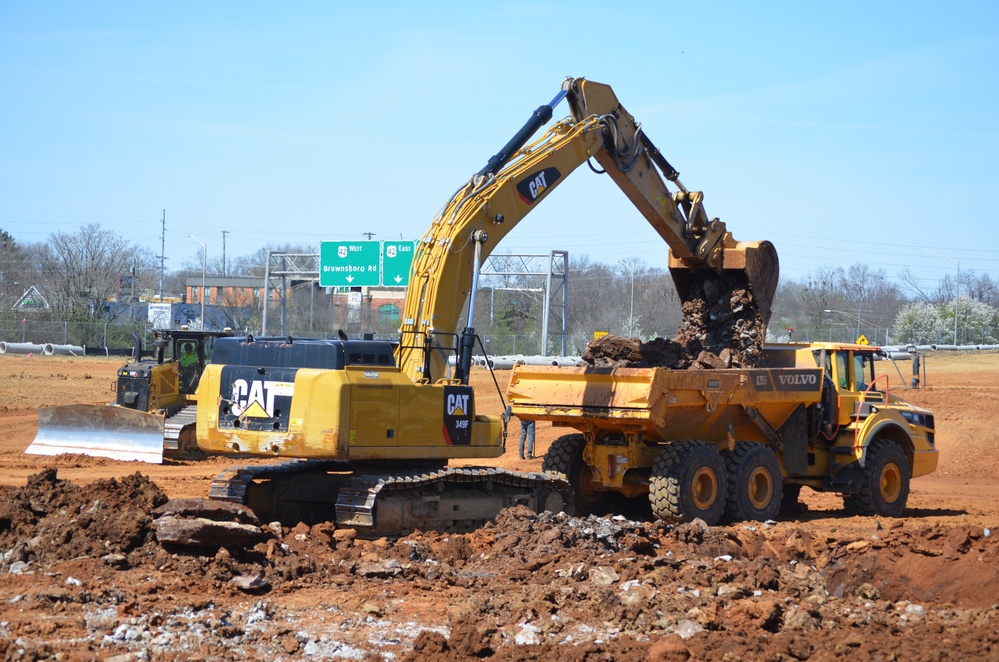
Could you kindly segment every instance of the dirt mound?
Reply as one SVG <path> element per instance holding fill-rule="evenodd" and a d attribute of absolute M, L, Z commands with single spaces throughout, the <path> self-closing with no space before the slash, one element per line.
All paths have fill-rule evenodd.
<path fill-rule="evenodd" d="M 266 538 L 249 549 L 218 547 L 208 550 L 161 544 L 152 533 L 154 512 L 181 516 L 184 502 L 157 509 L 165 499 L 157 486 L 139 474 L 76 488 L 49 471 L 34 475 L 24 487 L 5 490 L 0 519 L 0 604 L 9 604 L 0 627 L 0 652 L 15 639 L 28 656 L 49 657 L 60 651 L 87 651 L 96 657 L 145 652 L 149 659 L 279 657 L 378 659 L 621 659 L 820 658 L 827 655 L 872 657 L 885 650 L 920 659 L 925 638 L 905 636 L 913 628 L 946 636 L 955 657 L 973 658 L 997 645 L 993 602 L 999 583 L 992 570 L 999 557 L 999 543 L 987 528 L 853 517 L 843 533 L 805 523 L 787 522 L 710 527 L 699 521 L 678 525 L 591 516 L 584 518 L 511 507 L 482 528 L 469 533 L 418 532 L 399 539 L 365 540 L 333 524 L 261 525 Z"/>
<path fill-rule="evenodd" d="M 686 347 L 677 341 L 657 338 L 648 342 L 643 342 L 636 338 L 629 339 L 611 335 L 607 335 L 589 342 L 582 356 L 584 361 L 594 366 L 639 368 L 664 367 L 676 369 L 686 369 L 693 363 Z"/>
<path fill-rule="evenodd" d="M 612 336 L 605 336 L 590 342 L 583 354 L 584 361 L 597 366 L 622 367 L 661 367 L 677 369 L 752 367 L 758 364 L 763 350 L 766 328 L 759 310 L 743 276 L 727 273 L 717 278 L 704 278 L 692 283 L 688 293 L 689 299 L 682 304 L 683 319 L 675 340 L 657 338 L 649 342 Z"/>
<path fill-rule="evenodd" d="M 58 479 L 55 469 L 48 469 L 30 477 L 24 487 L 8 491 L 0 505 L 0 549 L 9 550 L 4 564 L 34 560 L 44 564 L 84 556 L 115 554 L 126 554 L 149 540 L 152 508 L 166 502 L 167 498 L 156 485 L 138 473 L 121 479 L 100 480 L 83 487 Z"/>

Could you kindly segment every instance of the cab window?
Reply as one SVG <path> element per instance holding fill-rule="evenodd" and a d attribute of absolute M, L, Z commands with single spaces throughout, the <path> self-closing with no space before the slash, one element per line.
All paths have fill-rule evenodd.
<path fill-rule="evenodd" d="M 851 389 L 851 382 L 849 370 L 849 357 L 848 352 L 840 351 L 836 353 L 837 372 L 838 384 L 841 389 Z"/>
<path fill-rule="evenodd" d="M 868 385 L 873 383 L 874 379 L 874 366 L 873 355 L 869 353 L 854 353 L 854 373 L 856 376 L 856 386 L 858 391 L 863 391 L 867 389 Z"/>

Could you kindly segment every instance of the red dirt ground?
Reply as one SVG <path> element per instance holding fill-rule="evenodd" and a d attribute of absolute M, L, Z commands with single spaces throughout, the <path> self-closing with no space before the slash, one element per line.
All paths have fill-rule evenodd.
<path fill-rule="evenodd" d="M 38 406 L 108 400 L 118 360 L 0 355 L 0 654 L 6 659 L 357 659 L 609 660 L 614 659 L 999 659 L 999 495 L 996 471 L 999 467 L 999 354 L 937 353 L 928 358 L 928 385 L 903 397 L 935 411 L 941 457 L 939 472 L 913 481 L 908 510 L 899 520 L 844 516 L 837 496 L 804 491 L 808 512 L 776 523 L 711 527 L 532 514 L 519 508 L 504 512 L 495 523 L 468 534 L 417 533 L 398 540 L 363 541 L 332 525 L 274 527 L 256 548 L 196 552 L 165 548 L 150 531 L 151 509 L 167 498 L 203 497 L 213 476 L 232 460 L 174 461 L 158 466 L 77 456 L 37 457 L 22 454 L 36 432 Z M 487 372 L 474 374 L 478 410 L 498 413 L 502 407 Z M 511 451 L 493 464 L 507 468 L 539 471 L 541 462 L 516 459 L 517 423 L 511 425 Z M 562 432 L 538 425 L 538 455 Z M 899 390 L 906 379 L 885 364 Z"/>

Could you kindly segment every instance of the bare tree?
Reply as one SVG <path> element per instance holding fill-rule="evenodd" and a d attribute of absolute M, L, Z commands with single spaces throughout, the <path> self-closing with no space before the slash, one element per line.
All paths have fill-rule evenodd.
<path fill-rule="evenodd" d="M 50 236 L 48 244 L 41 247 L 38 258 L 44 280 L 43 288 L 53 312 L 66 320 L 78 322 L 98 320 L 104 317 L 107 302 L 117 299 L 122 278 L 132 274 L 137 265 L 147 266 L 152 263 L 148 252 L 133 245 L 119 235 L 96 224 L 83 225 L 78 233 L 55 233 Z M 84 337 L 82 343 L 93 339 Z"/>
<path fill-rule="evenodd" d="M 977 275 L 972 269 L 966 273 L 962 273 L 962 295 L 966 295 L 973 300 L 995 307 L 999 306 L 999 283 L 993 281 L 988 274 Z"/>
<path fill-rule="evenodd" d="M 7 231 L 0 229 L 0 303 L 4 309 L 9 309 L 17 300 L 26 288 L 25 282 L 23 277 L 26 272 L 26 255 L 23 249 Z"/>
<path fill-rule="evenodd" d="M 801 312 L 812 325 L 820 324 L 825 310 L 836 309 L 842 305 L 845 299 L 838 288 L 844 277 L 842 269 L 824 266 L 818 268 L 807 276 L 798 293 Z"/>
<path fill-rule="evenodd" d="M 906 290 L 915 295 L 917 300 L 925 302 L 933 302 L 935 299 L 935 295 L 924 286 L 920 284 L 919 280 L 909 267 L 905 267 L 898 275 L 899 278 Z"/>

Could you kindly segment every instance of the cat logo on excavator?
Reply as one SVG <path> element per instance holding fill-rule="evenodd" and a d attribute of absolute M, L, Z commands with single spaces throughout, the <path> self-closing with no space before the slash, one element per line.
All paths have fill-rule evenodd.
<path fill-rule="evenodd" d="M 254 380 L 236 379 L 232 385 L 232 400 L 231 411 L 234 415 L 258 418 L 270 418 L 274 416 L 274 405 L 276 396 L 293 396 L 295 384 L 268 380 Z"/>
<path fill-rule="evenodd" d="M 446 386 L 444 396 L 443 436 L 446 443 L 451 446 L 459 445 L 471 445 L 471 424 L 474 414 L 474 405 L 472 388 L 468 386 Z"/>
<path fill-rule="evenodd" d="M 532 204 L 540 198 L 548 188 L 553 187 L 562 175 L 556 167 L 548 167 L 532 175 L 528 175 L 525 179 L 517 184 L 517 190 L 522 200 L 528 204 Z"/>

